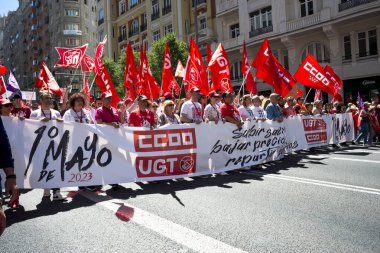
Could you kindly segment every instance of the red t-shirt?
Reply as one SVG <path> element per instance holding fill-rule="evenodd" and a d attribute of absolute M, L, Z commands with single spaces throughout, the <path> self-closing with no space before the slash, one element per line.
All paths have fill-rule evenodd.
<path fill-rule="evenodd" d="M 128 120 L 128 123 L 136 127 L 146 127 L 150 128 L 151 126 L 155 125 L 155 117 L 153 112 L 147 110 L 143 111 L 140 111 L 140 109 L 136 109 L 130 113 Z"/>
<path fill-rule="evenodd" d="M 31 112 L 30 108 L 26 107 L 17 108 L 13 107 L 11 111 L 11 114 L 16 117 L 21 117 L 28 118 L 29 120 Z"/>
<path fill-rule="evenodd" d="M 97 121 L 100 120 L 105 123 L 119 123 L 119 116 L 116 109 L 114 108 L 115 107 L 107 108 L 103 106 L 96 110 L 95 116 L 95 120 Z"/>
<path fill-rule="evenodd" d="M 223 119 L 224 118 L 227 116 L 231 117 L 236 120 L 239 121 L 240 121 L 240 115 L 237 109 L 234 105 L 230 105 L 223 103 L 220 108 L 221 114 Z"/>

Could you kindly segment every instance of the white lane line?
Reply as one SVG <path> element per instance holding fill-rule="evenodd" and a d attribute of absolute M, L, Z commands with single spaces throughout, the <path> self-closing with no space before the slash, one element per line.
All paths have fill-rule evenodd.
<path fill-rule="evenodd" d="M 94 202 L 98 205 L 102 206 L 116 213 L 122 205 L 123 205 L 134 210 L 131 221 L 151 230 L 177 243 L 197 252 L 202 252 L 239 253 L 246 252 L 242 250 L 195 231 L 153 214 L 126 203 L 121 200 L 112 198 L 108 196 L 98 196 L 92 192 L 81 191 L 79 194 Z"/>
<path fill-rule="evenodd" d="M 349 150 L 335 151 L 338 152 L 352 152 L 357 153 L 355 152 L 360 153 L 365 153 L 376 154 L 380 154 L 380 152 L 376 151 L 368 150 L 359 149 L 361 150 Z"/>
<path fill-rule="evenodd" d="M 244 173 L 271 178 L 279 179 L 284 180 L 302 183 L 315 185 L 333 188 L 351 191 L 359 192 L 377 195 L 380 195 L 380 189 L 364 187 L 352 185 L 337 183 L 319 180 L 308 179 L 306 178 L 295 177 L 280 175 L 267 174 L 259 172 L 244 172 Z"/>
<path fill-rule="evenodd" d="M 369 160 L 361 159 L 346 158 L 342 157 L 325 156 L 321 155 L 307 155 L 306 158 L 307 160 L 307 157 L 312 158 L 323 158 L 336 160 L 353 161 L 357 162 L 374 163 L 380 163 L 380 161 Z"/>

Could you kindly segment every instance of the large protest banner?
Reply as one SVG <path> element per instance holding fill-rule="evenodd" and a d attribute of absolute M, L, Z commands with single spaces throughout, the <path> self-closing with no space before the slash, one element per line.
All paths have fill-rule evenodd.
<path fill-rule="evenodd" d="M 21 188 L 48 188 L 107 184 L 169 179 L 217 173 L 263 163 L 280 159 L 287 153 L 303 149 L 351 140 L 353 136 L 353 122 L 350 113 L 341 116 L 329 115 L 318 117 L 295 117 L 287 119 L 282 123 L 269 121 L 263 122 L 246 122 L 241 130 L 237 129 L 235 125 L 227 123 L 194 124 L 168 125 L 151 131 L 143 128 L 134 128 L 122 127 L 118 129 L 105 125 L 89 125 L 85 124 L 52 122 L 45 123 L 33 120 L 21 120 L 9 117 L 2 117 L 12 147 L 18 183 Z"/>

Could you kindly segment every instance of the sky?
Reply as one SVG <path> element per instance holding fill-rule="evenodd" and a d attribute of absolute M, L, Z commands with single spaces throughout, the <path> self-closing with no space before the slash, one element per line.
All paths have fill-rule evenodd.
<path fill-rule="evenodd" d="M 17 9 L 18 7 L 18 0 L 0 0 L 0 7 L 1 5 L 0 11 L 0 15 L 2 15 L 2 16 L 8 13 L 8 11 L 12 11 Z"/>

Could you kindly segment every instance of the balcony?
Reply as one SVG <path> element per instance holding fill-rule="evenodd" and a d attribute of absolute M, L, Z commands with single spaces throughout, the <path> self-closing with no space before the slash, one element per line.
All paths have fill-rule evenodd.
<path fill-rule="evenodd" d="M 339 8 L 339 12 L 344 11 L 351 8 L 365 4 L 372 2 L 378 1 L 376 0 L 352 0 L 344 3 L 339 4 L 338 6 Z"/>
<path fill-rule="evenodd" d="M 144 23 L 140 26 L 140 32 L 143 32 L 147 30 L 147 25 L 148 24 Z"/>
<path fill-rule="evenodd" d="M 233 48 L 238 47 L 242 45 L 242 41 L 243 40 L 239 39 L 239 35 L 238 37 L 228 39 L 224 41 L 223 40 L 223 45 L 226 51 L 227 50 Z"/>
<path fill-rule="evenodd" d="M 153 21 L 159 18 L 160 16 L 159 10 L 158 12 L 152 13 L 151 16 L 151 21 Z"/>
<path fill-rule="evenodd" d="M 287 31 L 292 31 L 304 28 L 310 26 L 318 24 L 321 22 L 321 14 L 320 12 L 313 15 L 308 16 L 298 19 L 293 20 L 286 23 L 286 27 Z"/>
<path fill-rule="evenodd" d="M 98 20 L 98 26 L 102 25 L 104 22 L 104 18 L 102 18 Z"/>
<path fill-rule="evenodd" d="M 223 13 L 224 14 L 231 11 L 239 9 L 238 8 L 238 0 L 223 0 L 217 5 L 216 6 L 216 14 L 217 16 Z"/>
<path fill-rule="evenodd" d="M 356 54 L 356 57 L 358 60 L 371 58 L 374 57 L 376 57 L 378 55 L 378 51 L 372 50 L 374 51 L 368 52 L 369 51 L 365 52 L 361 52 Z"/>
<path fill-rule="evenodd" d="M 66 35 L 75 35 L 80 36 L 82 35 L 82 31 L 80 30 L 63 30 L 63 34 Z"/>
<path fill-rule="evenodd" d="M 260 28 L 253 30 L 252 29 L 249 33 L 249 37 L 252 38 L 252 37 L 267 33 L 272 32 L 273 30 L 273 26 L 269 26 L 261 28 Z"/>
<path fill-rule="evenodd" d="M 165 15 L 171 12 L 172 10 L 171 9 L 171 5 L 167 6 L 164 6 L 164 8 L 162 8 L 162 15 Z"/>
<path fill-rule="evenodd" d="M 192 0 L 192 7 L 194 7 L 194 5 L 195 1 L 196 1 L 197 5 L 197 7 L 201 7 L 201 5 L 207 6 L 205 5 L 207 5 L 207 1 L 205 0 L 196 0 Z"/>
<path fill-rule="evenodd" d="M 128 34 L 129 39 L 130 38 L 134 36 L 139 34 L 138 30 L 139 32 L 139 29 L 135 29 L 137 30 L 130 30 Z"/>

